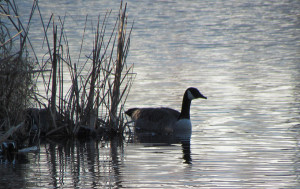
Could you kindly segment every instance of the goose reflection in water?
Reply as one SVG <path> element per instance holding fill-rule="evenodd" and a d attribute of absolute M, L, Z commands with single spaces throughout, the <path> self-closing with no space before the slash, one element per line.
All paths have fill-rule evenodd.
<path fill-rule="evenodd" d="M 174 144 L 181 144 L 182 148 L 183 158 L 183 163 L 190 164 L 192 163 L 191 153 L 190 142 L 191 136 L 191 132 L 179 133 L 174 133 L 171 135 L 158 135 L 153 133 L 147 132 L 137 132 L 136 130 L 135 135 L 135 139 L 133 139 L 137 142 L 146 144 L 152 146 L 168 146 Z"/>

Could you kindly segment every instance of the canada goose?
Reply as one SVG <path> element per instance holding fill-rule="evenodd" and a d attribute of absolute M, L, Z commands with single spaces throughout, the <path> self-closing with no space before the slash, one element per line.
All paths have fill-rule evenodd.
<path fill-rule="evenodd" d="M 190 109 L 191 101 L 197 98 L 201 98 L 208 99 L 200 93 L 198 89 L 191 87 L 186 90 L 183 97 L 181 112 L 173 109 L 164 107 L 158 108 L 132 108 L 126 111 L 125 113 L 130 116 L 135 123 L 135 127 L 136 131 L 147 131 L 154 132 L 160 134 L 167 134 L 179 132 L 191 132 Z"/>

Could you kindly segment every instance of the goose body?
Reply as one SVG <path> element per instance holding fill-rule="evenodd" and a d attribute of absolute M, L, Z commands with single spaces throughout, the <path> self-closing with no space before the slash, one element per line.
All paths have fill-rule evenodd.
<path fill-rule="evenodd" d="M 135 123 L 135 129 L 138 131 L 148 131 L 157 133 L 162 134 L 166 134 L 178 132 L 180 133 L 185 132 L 191 132 L 192 125 L 190 119 L 190 106 L 192 100 L 198 98 L 202 98 L 206 99 L 206 97 L 200 93 L 198 89 L 190 87 L 186 90 L 184 94 L 182 103 L 181 112 L 170 108 L 165 107 L 155 108 L 132 108 L 126 111 L 125 113 L 130 116 Z"/>

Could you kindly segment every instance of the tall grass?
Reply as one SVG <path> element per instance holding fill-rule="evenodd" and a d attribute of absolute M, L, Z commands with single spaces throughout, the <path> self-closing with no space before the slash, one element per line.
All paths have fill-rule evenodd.
<path fill-rule="evenodd" d="M 30 71 L 25 73 L 34 73 L 34 83 L 42 82 L 43 86 L 34 87 L 32 101 L 38 109 L 27 109 L 28 114 L 27 125 L 32 129 L 35 125 L 35 136 L 77 136 L 83 134 L 123 134 L 125 127 L 125 119 L 123 115 L 125 102 L 135 76 L 133 72 L 133 65 L 127 65 L 126 60 L 129 50 L 132 27 L 127 30 L 127 20 L 126 9 L 127 3 L 124 7 L 121 1 L 118 17 L 117 17 L 110 32 L 107 31 L 109 21 L 112 14 L 109 10 L 102 19 L 98 18 L 96 26 L 93 31 L 93 41 L 90 54 L 82 54 L 86 39 L 86 28 L 89 22 L 87 16 L 80 46 L 80 51 L 76 53 L 71 51 L 65 26 L 65 21 L 64 17 L 59 17 L 56 20 L 53 14 L 46 22 L 38 5 L 38 1 L 34 1 L 28 23 L 25 28 L 19 19 L 15 1 L 6 1 L 5 6 L 1 5 L 2 14 L 11 15 L 16 16 L 16 20 L 7 16 L 8 20 L 19 32 L 19 38 L 23 45 L 19 46 L 23 48 L 30 47 L 34 61 L 35 68 Z M 41 27 L 44 33 L 44 41 L 48 52 L 43 57 L 42 61 L 39 61 L 31 44 L 29 35 L 29 31 L 31 19 L 34 14 L 38 15 L 41 21 Z M 1 43 L 4 48 L 10 42 Z M 25 53 L 19 53 L 22 58 Z M 66 81 L 66 77 L 71 79 Z"/>
<path fill-rule="evenodd" d="M 13 2 L 8 1 L 0 2 L 0 14 L 1 12 L 0 21 L 0 129 L 7 130 L 13 125 L 16 125 L 25 120 L 24 112 L 30 105 L 30 97 L 33 95 L 34 85 L 32 78 L 34 71 L 35 62 L 31 57 L 30 59 L 27 49 L 27 37 L 22 24 L 20 21 Z"/>

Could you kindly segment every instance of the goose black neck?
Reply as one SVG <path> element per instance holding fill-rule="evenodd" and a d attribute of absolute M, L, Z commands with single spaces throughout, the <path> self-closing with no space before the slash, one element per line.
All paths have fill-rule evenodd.
<path fill-rule="evenodd" d="M 180 115 L 178 119 L 190 119 L 190 109 L 191 101 L 188 97 L 187 93 L 185 93 L 183 98 L 181 111 Z"/>

